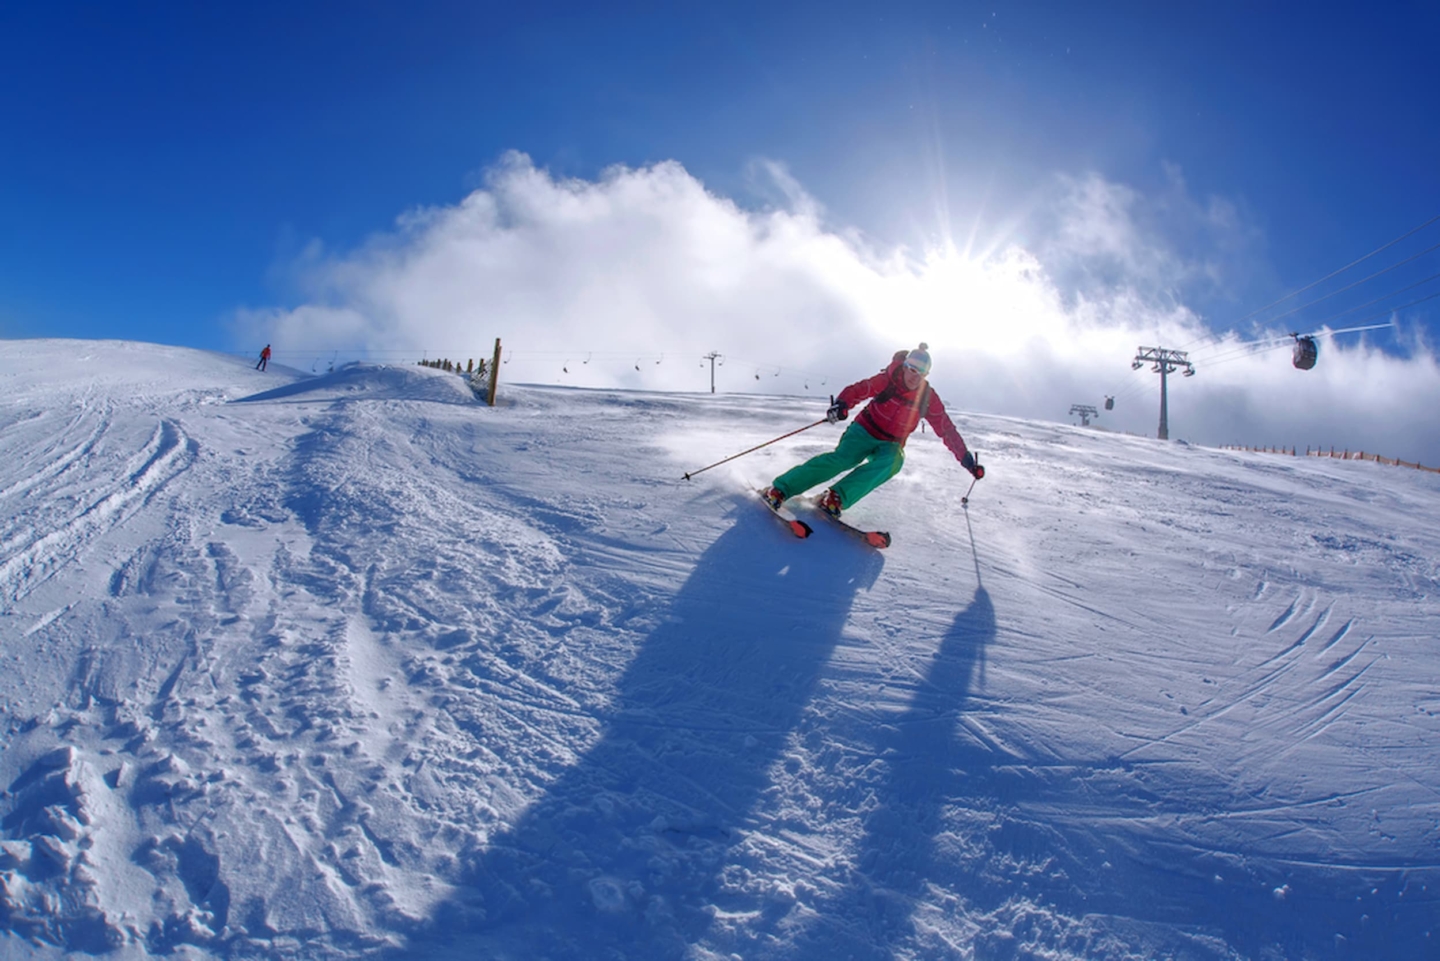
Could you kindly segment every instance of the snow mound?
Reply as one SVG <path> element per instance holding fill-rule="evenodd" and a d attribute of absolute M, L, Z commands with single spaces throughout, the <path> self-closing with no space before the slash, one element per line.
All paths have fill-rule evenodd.
<path fill-rule="evenodd" d="M 0 955 L 225 958 L 485 957 L 1234 959 L 1413 958 L 1432 955 L 1440 865 L 1440 700 L 1435 693 L 1440 477 L 1381 465 L 1223 452 L 1068 427 L 952 412 L 990 472 L 962 508 L 968 479 L 932 435 L 912 437 L 904 471 L 848 515 L 894 534 L 891 550 L 873 552 L 814 516 L 815 536 L 795 541 L 751 493 L 789 464 L 834 445 L 835 428 L 812 430 L 686 482 L 682 474 L 816 418 L 816 400 L 502 387 L 500 407 L 478 404 L 462 377 L 425 368 L 351 365 L 317 378 L 218 354 L 127 343 L 25 341 L 0 360 L 0 784 Z"/>
<path fill-rule="evenodd" d="M 335 371 L 240 398 L 245 402 L 277 402 L 314 403 L 323 401 L 390 400 L 460 404 L 476 403 L 476 394 L 459 375 L 419 366 L 375 365 L 357 362 L 344 365 Z"/>

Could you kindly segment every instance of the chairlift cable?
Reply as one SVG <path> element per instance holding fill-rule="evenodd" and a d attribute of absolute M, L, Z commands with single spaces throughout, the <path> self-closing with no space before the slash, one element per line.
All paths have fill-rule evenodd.
<path fill-rule="evenodd" d="M 1239 357 L 1261 353 L 1293 344 L 1297 338 L 1309 338 L 1332 337 L 1338 335 L 1366 331 L 1393 328 L 1392 323 L 1385 323 L 1351 327 L 1333 331 L 1315 330 L 1305 334 L 1289 334 L 1263 340 L 1237 344 L 1230 349 L 1207 358 L 1204 362 L 1204 367 L 1209 368 Z"/>
<path fill-rule="evenodd" d="M 1319 328 L 1332 321 L 1382 302 L 1396 295 L 1432 282 L 1440 278 L 1440 273 L 1436 273 L 1406 286 L 1396 289 L 1362 304 L 1351 307 L 1310 324 L 1314 329 L 1311 336 L 1319 335 Z M 1403 309 L 1432 298 L 1428 297 L 1405 304 L 1396 306 L 1362 319 L 1367 320 Z M 1224 350 L 1219 354 L 1204 359 L 1205 364 L 1213 364 L 1217 356 L 1227 356 L 1232 352 L 1240 348 L 1241 344 Z M 1216 343 L 1215 347 L 1222 349 L 1223 345 Z M 1388 326 L 1383 324 L 1371 329 Z M 1359 328 L 1350 328 L 1346 332 Z"/>
<path fill-rule="evenodd" d="M 1384 310 L 1364 319 L 1368 320 L 1383 316 L 1389 315 L 1408 308 L 1440 297 L 1440 291 L 1413 301 Z M 1205 367 L 1210 368 L 1250 355 L 1232 352 L 1235 356 L 1221 355 L 1224 359 L 1207 361 Z M 1330 335 L 1362 330 L 1386 328 L 1391 327 L 1390 323 L 1363 327 L 1350 328 L 1343 331 L 1332 331 Z M 1258 354 L 1281 348 L 1288 345 L 1284 340 L 1270 346 L 1251 352 Z M 1318 333 L 1307 336 L 1320 336 Z"/>
<path fill-rule="evenodd" d="M 1425 222 L 1365 255 L 1313 282 L 1290 293 L 1267 305 L 1239 318 L 1235 323 L 1240 323 L 1297 295 L 1311 289 L 1367 260 L 1440 220 L 1440 215 L 1436 215 Z"/>
<path fill-rule="evenodd" d="M 1193 344 L 1208 340 L 1213 342 L 1216 347 L 1220 346 L 1219 339 L 1223 334 L 1232 331 L 1238 324 L 1309 290 L 1383 252 L 1440 220 L 1440 213 L 1424 222 L 1344 266 L 1280 298 L 1237 319 L 1228 331 L 1212 332 L 1184 345 L 1179 349 L 1187 349 Z M 1438 244 L 1373 274 L 1362 280 L 1279 316 L 1285 317 L 1334 295 L 1353 288 L 1398 267 L 1410 262 L 1440 247 Z M 1440 276 L 1437 274 L 1389 293 L 1364 304 L 1345 310 L 1319 322 L 1321 324 L 1372 305 L 1389 297 L 1429 282 Z M 1106 395 L 1118 400 L 1144 388 L 1139 382 L 1132 382 Z M 1440 295 L 1433 295 L 1386 311 L 1392 313 Z M 1204 360 L 1205 366 L 1214 366 L 1216 359 Z M 1228 357 L 1231 351 L 1225 351 L 1219 357 Z"/>
<path fill-rule="evenodd" d="M 1205 366 L 1213 366 L 1223 359 L 1228 359 L 1235 355 L 1264 352 L 1271 349 L 1290 345 L 1298 339 L 1331 337 L 1342 334 L 1383 329 L 1390 329 L 1393 325 L 1389 323 L 1358 326 L 1329 331 L 1321 329 L 1302 334 L 1294 333 L 1258 341 L 1236 344 L 1234 348 L 1205 360 Z"/>
<path fill-rule="evenodd" d="M 1241 323 L 1323 283 L 1403 241 L 1440 220 L 1440 214 L 1437 215 L 1344 266 L 1335 270 L 1311 283 L 1288 293 L 1271 303 L 1256 309 L 1234 321 L 1226 331 L 1212 332 L 1185 345 L 1180 349 L 1188 349 L 1190 345 L 1201 341 L 1218 339 L 1222 334 L 1232 330 Z M 1413 257 L 1403 263 L 1416 258 Z"/>
<path fill-rule="evenodd" d="M 1440 278 L 1440 271 L 1427 277 L 1401 288 L 1389 292 L 1368 302 L 1348 308 L 1315 323 L 1322 324 L 1362 309 L 1372 306 L 1398 294 L 1427 284 Z"/>
<path fill-rule="evenodd" d="M 1325 324 L 1360 310 L 1376 305 L 1398 294 L 1423 286 L 1440 278 L 1440 271 L 1418 281 L 1388 292 L 1367 302 L 1347 308 L 1320 320 L 1309 323 L 1315 329 L 1314 334 Z M 1381 316 L 1394 310 L 1403 309 L 1421 301 L 1414 301 L 1408 304 L 1402 305 L 1373 316 Z M 1221 356 L 1228 355 L 1234 348 L 1225 349 L 1221 343 L 1215 343 L 1213 347 L 1222 348 Z M 1213 363 L 1214 357 L 1204 359 L 1206 363 Z M 1207 347 L 1201 347 L 1202 352 Z"/>
<path fill-rule="evenodd" d="M 1403 260 L 1397 262 L 1360 280 L 1326 294 L 1310 302 L 1270 318 L 1268 321 L 1272 322 L 1291 315 L 1337 295 L 1353 289 L 1371 280 L 1440 248 L 1440 242 Z M 1427 279 L 1434 279 L 1438 274 Z"/>

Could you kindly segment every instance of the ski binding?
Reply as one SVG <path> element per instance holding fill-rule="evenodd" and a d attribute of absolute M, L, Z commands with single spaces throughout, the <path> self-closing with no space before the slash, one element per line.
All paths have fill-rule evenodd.
<path fill-rule="evenodd" d="M 764 489 L 758 489 L 757 493 L 762 503 L 795 537 L 803 539 L 808 537 L 814 532 L 810 525 L 796 517 L 783 507 L 774 507 L 764 495 Z"/>
<path fill-rule="evenodd" d="M 892 542 L 891 535 L 887 531 L 864 530 L 856 527 L 841 518 L 833 516 L 820 507 L 818 498 L 810 498 L 810 504 L 816 512 L 821 514 L 841 529 L 858 538 L 875 549 L 884 549 L 889 547 Z"/>

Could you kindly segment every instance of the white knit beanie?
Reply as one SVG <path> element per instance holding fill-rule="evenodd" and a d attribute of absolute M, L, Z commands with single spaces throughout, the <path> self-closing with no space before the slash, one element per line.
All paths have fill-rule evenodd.
<path fill-rule="evenodd" d="M 918 349 L 910 350 L 905 358 L 904 365 L 915 370 L 923 376 L 928 376 L 931 366 L 931 360 L 926 343 L 921 342 Z"/>

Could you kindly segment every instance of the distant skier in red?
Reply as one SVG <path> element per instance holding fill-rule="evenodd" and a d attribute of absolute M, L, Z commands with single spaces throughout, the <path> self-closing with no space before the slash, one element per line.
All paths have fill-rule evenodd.
<path fill-rule="evenodd" d="M 923 416 L 964 468 L 978 480 L 985 475 L 947 414 L 941 400 L 927 381 L 931 363 L 928 346 L 922 342 L 916 350 L 898 351 L 884 371 L 844 388 L 826 413 L 832 423 L 846 419 L 850 409 L 865 400 L 873 398 L 843 434 L 834 452 L 819 455 L 778 476 L 763 494 L 772 507 L 846 471 L 851 471 L 824 493 L 818 505 L 834 518 L 900 471 L 903 464 L 905 442 Z"/>
<path fill-rule="evenodd" d="M 256 367 L 257 370 L 264 371 L 268 369 L 268 361 L 271 355 L 271 347 L 268 343 L 261 352 Z"/>

